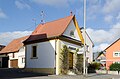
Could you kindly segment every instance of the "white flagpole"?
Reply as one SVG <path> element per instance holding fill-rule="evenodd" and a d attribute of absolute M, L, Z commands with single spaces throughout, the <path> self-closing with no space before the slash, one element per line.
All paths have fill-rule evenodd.
<path fill-rule="evenodd" d="M 84 0 L 84 47 L 83 60 L 84 58 L 83 63 L 83 75 L 86 75 L 87 74 L 86 69 L 87 65 L 86 67 L 86 0 Z"/>

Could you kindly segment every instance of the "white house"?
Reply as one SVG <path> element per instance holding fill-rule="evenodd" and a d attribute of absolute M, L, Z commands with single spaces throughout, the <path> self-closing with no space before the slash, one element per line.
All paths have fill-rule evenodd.
<path fill-rule="evenodd" d="M 76 62 L 75 57 L 75 53 L 77 49 L 81 50 L 83 47 L 84 40 L 82 34 L 81 30 L 80 30 L 77 22 L 75 16 L 71 15 L 70 16 L 63 18 L 50 22 L 48 22 L 43 24 L 39 24 L 35 30 L 33 32 L 28 39 L 24 41 L 24 42 L 26 49 L 26 67 L 25 65 L 26 70 L 36 72 L 48 73 L 55 74 L 60 74 L 61 70 L 61 61 L 60 56 L 63 46 L 66 45 L 69 50 L 68 57 L 68 70 L 70 70 L 74 69 L 74 63 Z M 80 52 L 79 50 L 77 53 Z"/>
<path fill-rule="evenodd" d="M 88 64 L 89 63 L 93 62 L 93 50 L 94 44 L 86 31 L 85 34 L 86 32 L 86 37 L 83 36 L 85 36 L 83 32 L 82 31 L 83 38 L 87 39 L 84 41 L 86 41 L 86 45 L 87 51 L 86 52 L 86 56 L 88 60 Z"/>
<path fill-rule="evenodd" d="M 8 67 L 11 68 L 24 68 L 25 64 L 25 48 L 23 43 L 21 43 L 29 37 L 27 36 L 21 38 L 15 39 L 8 44 L 5 48 L 0 51 L 1 54 L 7 54 L 7 55 L 9 58 L 8 63 Z"/>
<path fill-rule="evenodd" d="M 86 45 L 86 58 L 88 62 L 89 63 L 93 62 L 93 50 L 94 44 L 91 39 L 87 32 L 85 32 L 85 36 L 83 31 L 84 30 L 80 29 L 82 32 L 83 39 L 84 38 L 86 39 L 84 40 Z M 81 49 L 80 50 L 78 53 L 79 54 L 83 54 L 84 50 L 84 47 Z M 78 40 L 79 38 L 79 36 L 77 34 L 77 29 L 75 32 L 75 36 Z"/>

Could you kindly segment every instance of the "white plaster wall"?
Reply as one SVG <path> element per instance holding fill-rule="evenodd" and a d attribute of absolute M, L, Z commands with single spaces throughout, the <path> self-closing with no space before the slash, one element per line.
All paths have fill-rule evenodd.
<path fill-rule="evenodd" d="M 13 57 L 13 53 L 9 53 L 8 56 L 9 56 L 8 67 L 11 68 L 10 64 L 10 60 L 18 59 L 18 52 L 14 53 L 14 59 Z"/>
<path fill-rule="evenodd" d="M 24 68 L 25 64 L 26 63 L 22 63 L 22 58 L 25 58 L 25 47 L 22 47 L 19 51 L 14 53 L 14 59 L 13 57 L 13 53 L 10 53 L 8 54 L 9 58 L 8 64 L 9 62 L 8 67 L 11 68 L 10 65 L 10 60 L 13 60 L 18 59 L 18 67 L 20 68 Z"/>
<path fill-rule="evenodd" d="M 86 43 L 88 46 L 88 52 L 86 54 L 87 58 L 88 56 L 89 58 L 88 62 L 91 63 L 93 60 L 93 44 L 89 37 L 88 36 L 87 34 L 86 37 Z M 83 36 L 85 35 L 83 34 L 82 32 Z"/>
<path fill-rule="evenodd" d="M 76 28 L 74 24 L 73 19 L 68 26 L 66 30 L 63 34 L 64 35 L 72 38 L 77 40 L 81 40 L 80 39 L 76 37 L 77 35 L 78 37 L 78 34 L 76 30 Z M 71 29 L 73 31 L 75 36 L 74 35 L 74 37 L 70 36 Z"/>
<path fill-rule="evenodd" d="M 88 61 L 90 64 L 93 60 L 93 44 L 88 35 L 86 33 L 86 43 L 88 46 L 88 52 L 86 53 L 86 57 L 90 58 L 89 59 Z M 78 40 L 79 38 L 79 37 L 77 33 L 77 30 L 75 30 L 75 36 Z M 80 50 L 81 55 L 83 52 L 84 52 L 84 48 Z M 84 33 L 82 33 L 83 37 L 84 39 Z"/>
<path fill-rule="evenodd" d="M 26 52 L 26 68 L 54 68 L 55 66 L 55 40 L 52 40 L 50 41 L 38 43 L 27 45 L 25 46 L 27 47 Z M 36 45 L 37 47 L 37 57 L 39 58 L 35 59 L 31 59 L 32 47 L 32 46 Z"/>
<path fill-rule="evenodd" d="M 60 43 L 61 43 L 61 47 L 62 49 L 63 45 L 66 45 L 68 48 L 69 46 L 77 49 L 81 49 L 81 46 L 80 46 L 67 42 L 61 40 Z M 77 52 L 75 50 L 71 50 L 71 52 Z"/>
<path fill-rule="evenodd" d="M 25 62 L 22 62 L 23 57 L 25 60 L 25 47 L 24 46 L 19 50 L 18 55 L 18 67 L 20 68 L 24 68 L 25 66 Z"/>

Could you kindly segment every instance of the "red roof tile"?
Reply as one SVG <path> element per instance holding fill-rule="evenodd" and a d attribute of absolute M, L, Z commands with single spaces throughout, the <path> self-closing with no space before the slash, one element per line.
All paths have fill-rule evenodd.
<path fill-rule="evenodd" d="M 70 15 L 72 16 L 70 16 L 63 18 L 50 22 L 48 22 L 44 24 L 39 24 L 36 29 L 32 32 L 32 34 L 25 42 L 25 43 L 28 42 L 37 40 L 41 39 L 46 38 L 54 37 L 62 35 L 68 26 L 70 22 L 73 18 L 75 16 Z"/>
<path fill-rule="evenodd" d="M 8 53 L 20 51 L 18 50 L 25 44 L 21 43 L 26 40 L 28 37 L 29 36 L 24 36 L 26 37 L 20 37 L 22 38 L 15 39 L 9 43 L 6 47 L 1 50 L 0 53 Z"/>

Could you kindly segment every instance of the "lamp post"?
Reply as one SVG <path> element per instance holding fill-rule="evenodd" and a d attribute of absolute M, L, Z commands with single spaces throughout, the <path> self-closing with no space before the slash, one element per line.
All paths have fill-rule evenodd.
<path fill-rule="evenodd" d="M 83 75 L 87 75 L 87 71 L 86 58 L 86 0 L 84 0 L 84 46 L 83 59 Z"/>

